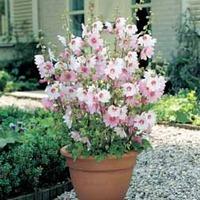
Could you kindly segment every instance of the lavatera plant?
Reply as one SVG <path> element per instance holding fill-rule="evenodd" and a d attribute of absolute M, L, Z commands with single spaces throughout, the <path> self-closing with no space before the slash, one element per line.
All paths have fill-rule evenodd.
<path fill-rule="evenodd" d="M 165 85 L 164 77 L 156 75 L 153 71 L 144 69 L 141 65 L 141 60 L 147 60 L 152 58 L 156 41 L 151 35 L 144 33 L 138 33 L 136 25 L 128 24 L 126 18 L 118 17 L 115 21 L 114 25 L 108 22 L 97 21 L 90 25 L 82 25 L 82 37 L 76 37 L 71 34 L 67 37 L 57 36 L 64 47 L 57 57 L 55 55 L 49 60 L 42 55 L 35 55 L 35 61 L 42 79 L 48 83 L 45 91 L 49 98 L 42 100 L 46 108 L 62 113 L 64 122 L 67 126 L 69 130 L 68 134 L 70 138 L 66 142 L 67 150 L 72 156 L 75 159 L 81 156 L 86 157 L 92 156 L 98 159 L 103 159 L 110 154 L 119 157 L 130 151 L 141 151 L 150 146 L 148 139 L 149 134 L 156 121 L 155 114 L 150 110 L 148 110 L 149 104 L 154 103 L 162 96 Z M 104 38 L 114 41 L 109 43 Z"/>

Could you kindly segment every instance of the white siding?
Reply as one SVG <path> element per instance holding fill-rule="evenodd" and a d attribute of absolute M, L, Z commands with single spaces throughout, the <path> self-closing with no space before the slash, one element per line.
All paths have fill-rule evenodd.
<path fill-rule="evenodd" d="M 177 47 L 176 32 L 176 27 L 180 25 L 182 12 L 182 7 L 181 0 L 152 0 L 153 21 L 152 24 L 152 32 L 154 37 L 157 38 L 157 52 L 158 52 L 165 58 L 170 59 L 172 54 L 175 53 L 176 45 Z"/>
<path fill-rule="evenodd" d="M 189 7 L 192 14 L 194 18 L 197 29 L 197 30 L 199 33 L 200 35 L 200 0 L 189 0 Z"/>
<path fill-rule="evenodd" d="M 12 23 L 13 28 L 15 32 L 16 33 L 20 35 L 23 32 L 33 32 L 33 22 L 32 5 L 32 0 L 11 0 L 12 3 L 11 3 Z"/>

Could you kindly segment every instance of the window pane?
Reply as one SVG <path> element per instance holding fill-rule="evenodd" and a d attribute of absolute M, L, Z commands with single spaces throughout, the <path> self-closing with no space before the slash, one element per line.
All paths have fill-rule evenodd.
<path fill-rule="evenodd" d="M 5 1 L 4 0 L 0 0 L 0 35 L 2 35 L 4 30 L 3 31 L 4 27 L 3 28 L 5 21 L 5 15 L 4 17 L 5 13 Z"/>
<path fill-rule="evenodd" d="M 140 3 L 142 1 L 142 4 L 147 3 L 151 3 L 151 0 L 136 0 L 132 0 L 132 4 Z"/>
<path fill-rule="evenodd" d="M 84 0 L 70 0 L 70 6 L 69 4 L 70 10 L 70 11 L 83 10 L 84 10 Z"/>
<path fill-rule="evenodd" d="M 72 31 L 75 36 L 81 36 L 82 32 L 82 29 L 81 24 L 84 23 L 84 14 L 80 14 L 78 15 L 71 15 L 71 20 L 72 22 L 71 27 Z"/>

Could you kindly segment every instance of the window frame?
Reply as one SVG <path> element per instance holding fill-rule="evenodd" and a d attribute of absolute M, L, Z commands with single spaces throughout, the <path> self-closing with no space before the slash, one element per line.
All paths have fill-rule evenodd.
<path fill-rule="evenodd" d="M 149 7 L 150 11 L 152 10 L 152 0 L 151 1 L 151 2 L 147 3 L 140 3 L 142 4 L 137 3 L 133 4 L 131 1 L 131 12 L 135 11 L 137 9 L 142 8 L 140 9 L 147 8 L 148 9 Z M 136 17 L 135 19 L 132 13 L 132 19 L 136 24 L 137 22 Z"/>
<path fill-rule="evenodd" d="M 0 35 L 0 43 L 4 43 L 3 40 L 9 33 L 9 27 L 10 21 L 9 17 L 10 19 L 9 14 L 9 6 L 8 8 L 9 4 L 9 0 L 4 0 L 5 13 L 4 15 L 0 15 L 4 17 L 4 20 L 1 19 L 3 18 L 0 18 L 0 20 L 4 21 L 5 22 L 1 23 L 2 28 L 3 32 L 4 33 Z"/>
<path fill-rule="evenodd" d="M 84 21 L 86 21 L 86 14 L 87 0 L 83 0 L 84 2 L 84 6 L 83 10 L 70 10 L 70 0 L 67 0 L 67 13 L 70 20 L 71 20 L 71 16 L 79 15 L 83 15 L 84 17 Z M 72 25 L 70 22 L 70 31 L 72 32 L 73 31 L 71 25 Z"/>

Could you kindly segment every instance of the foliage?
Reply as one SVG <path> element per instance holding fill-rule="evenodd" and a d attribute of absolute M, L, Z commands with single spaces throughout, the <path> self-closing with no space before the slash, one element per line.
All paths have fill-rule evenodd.
<path fill-rule="evenodd" d="M 190 92 L 182 90 L 177 95 L 173 96 L 169 95 L 165 95 L 157 104 L 153 106 L 153 108 L 157 115 L 158 119 L 160 122 L 164 121 L 168 122 L 185 123 L 192 123 L 196 125 L 200 125 L 199 121 L 200 113 L 198 109 L 199 109 L 199 105 L 195 91 L 190 91 Z"/>
<path fill-rule="evenodd" d="M 10 79 L 10 75 L 5 71 L 0 71 L 0 91 L 4 91 L 5 88 L 7 83 Z"/>
<path fill-rule="evenodd" d="M 187 88 L 190 90 L 196 90 L 198 95 L 199 93 L 200 95 L 200 78 L 199 80 L 200 74 L 200 36 L 197 30 L 194 17 L 191 15 L 189 11 L 186 14 L 185 19 L 183 23 L 177 30 L 177 36 L 178 42 L 177 53 L 169 66 L 167 71 L 167 75 L 169 76 L 171 84 L 172 84 L 172 91 L 176 93 L 182 88 Z"/>
<path fill-rule="evenodd" d="M 49 57 L 45 55 L 35 55 L 35 62 L 39 71 L 42 80 L 48 84 L 45 91 L 49 97 L 43 100 L 46 107 L 56 112 L 61 113 L 66 124 L 70 131 L 68 135 L 67 145 L 67 149 L 72 155 L 74 159 L 80 156 L 94 156 L 98 161 L 104 158 L 108 155 L 114 155 L 118 157 L 130 151 L 141 151 L 150 146 L 147 137 L 152 127 L 155 123 L 155 114 L 148 109 L 150 103 L 154 103 L 162 96 L 165 85 L 164 77 L 156 74 L 153 70 L 145 69 L 144 63 L 153 57 L 156 40 L 149 35 L 145 31 L 139 34 L 136 25 L 130 24 L 124 17 L 117 17 L 114 24 L 107 22 L 96 21 L 82 26 L 83 30 L 82 37 L 76 37 L 68 31 L 65 37 L 58 35 L 59 40 L 63 46 L 63 50 L 60 52 L 49 50 Z M 104 40 L 105 33 L 114 40 Z"/>
<path fill-rule="evenodd" d="M 37 39 L 25 29 L 21 28 L 20 31 L 15 31 L 14 27 L 12 27 L 10 32 L 8 32 L 12 34 L 4 38 L 5 42 L 8 43 L 12 43 L 14 42 L 12 49 L 13 50 L 12 57 L 9 59 L 0 61 L 0 70 L 3 70 L 9 73 L 12 77 L 12 82 L 9 82 L 6 91 L 21 90 L 32 90 L 44 88 L 42 84 L 38 84 L 39 74 L 34 64 L 34 60 L 33 58 L 35 54 L 40 52 L 39 48 L 37 48 Z"/>
<path fill-rule="evenodd" d="M 26 192 L 31 192 L 35 189 L 55 184 L 59 182 L 67 180 L 67 173 L 64 160 L 59 153 L 59 148 L 65 145 L 67 129 L 63 125 L 58 116 L 40 109 L 35 111 L 25 111 L 12 107 L 0 108 L 1 131 L 0 132 L 0 138 L 6 137 L 7 133 L 18 134 L 18 142 L 13 144 L 8 144 L 2 149 L 0 149 L 0 199 L 6 199 L 10 196 L 15 196 Z"/>

